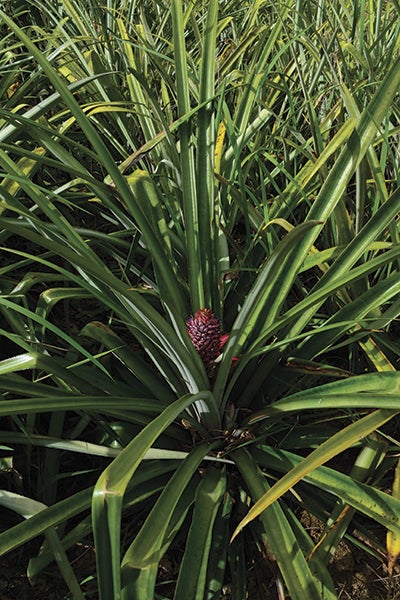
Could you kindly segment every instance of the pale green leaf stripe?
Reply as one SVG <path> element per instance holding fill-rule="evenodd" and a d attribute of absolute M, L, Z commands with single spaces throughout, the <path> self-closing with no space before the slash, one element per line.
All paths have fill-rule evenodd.
<path fill-rule="evenodd" d="M 339 381 L 328 383 L 315 387 L 310 390 L 304 390 L 288 396 L 288 398 L 296 398 L 300 399 L 308 397 L 311 394 L 335 395 L 336 393 L 377 392 L 391 394 L 396 394 L 400 393 L 400 372 L 373 372 L 371 373 L 361 374 L 351 378 Z"/>
<path fill-rule="evenodd" d="M 146 140 L 153 138 L 156 134 L 151 112 L 146 102 L 145 92 L 137 79 L 133 74 L 137 70 L 137 66 L 133 49 L 125 24 L 121 18 L 116 18 L 115 21 L 118 28 L 121 39 L 122 47 L 122 58 L 130 72 L 126 73 L 127 82 L 130 92 L 130 96 L 135 106 L 142 108 L 138 115 L 138 119 L 141 129 L 144 134 Z"/>
<path fill-rule="evenodd" d="M 23 370 L 31 369 L 35 368 L 37 363 L 37 359 L 34 355 L 27 353 L 23 353 L 0 361 L 0 375 L 5 374 L 11 372 L 15 372 Z M 1 329 L 0 334 L 1 336 Z"/>
<path fill-rule="evenodd" d="M 72 452 L 95 456 L 100 456 L 114 458 L 122 452 L 122 449 L 110 447 L 79 440 L 68 440 L 54 437 L 37 435 L 33 434 L 29 435 L 23 433 L 4 431 L 0 431 L 0 438 L 3 443 L 13 443 L 45 447 L 51 449 L 64 450 Z M 150 448 L 145 454 L 143 460 L 183 460 L 188 456 L 188 452 L 158 448 Z M 232 460 L 207 455 L 203 457 L 205 461 L 219 462 L 225 464 L 233 464 Z"/>
<path fill-rule="evenodd" d="M 298 482 L 315 469 L 335 456 L 350 447 L 355 443 L 394 417 L 397 413 L 396 410 L 378 410 L 343 429 L 324 442 L 297 466 L 291 470 L 288 474 L 283 477 L 261 498 L 256 503 L 238 525 L 233 535 L 233 539 L 249 523 L 257 517 L 268 507 L 285 493 Z M 398 528 L 399 515 L 393 525 L 394 528 Z"/>

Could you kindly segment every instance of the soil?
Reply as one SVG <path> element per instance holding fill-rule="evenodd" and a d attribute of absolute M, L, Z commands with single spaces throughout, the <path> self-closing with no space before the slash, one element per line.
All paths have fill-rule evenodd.
<path fill-rule="evenodd" d="M 374 551 L 382 554 L 380 560 L 360 551 L 355 545 L 343 540 L 339 545 L 334 557 L 330 565 L 330 572 L 335 583 L 339 600 L 400 600 L 400 572 L 396 573 L 390 582 L 389 580 L 385 556 L 380 549 Z M 304 513 L 302 517 L 302 523 L 316 543 L 319 539 L 323 529 L 323 524 L 312 515 Z M 353 534 L 356 540 L 358 536 L 362 541 L 362 536 L 355 530 Z M 380 530 L 378 533 L 384 538 L 385 532 Z"/>
<path fill-rule="evenodd" d="M 330 566 L 330 571 L 335 583 L 339 600 L 400 600 L 400 573 L 398 569 L 390 583 L 388 576 L 385 557 L 380 560 L 367 555 L 349 542 L 342 540 Z M 0 600 L 68 600 L 72 598 L 62 577 L 54 563 L 41 573 L 34 583 L 29 582 L 26 573 L 29 556 L 34 556 L 38 550 L 38 541 L 0 558 Z M 92 539 L 86 542 L 78 544 L 67 553 L 87 599 L 98 600 L 95 577 L 95 555 Z M 278 593 L 271 570 L 266 564 L 262 565 L 258 564 L 249 570 L 248 593 L 247 600 L 284 600 Z M 158 594 L 154 600 L 167 600 L 173 597 L 173 589 L 177 574 L 177 562 L 173 556 L 166 556 L 160 563 Z M 322 530 L 322 524 L 310 514 L 304 513 L 301 521 L 314 539 L 318 540 Z M 227 583 L 219 600 L 232 600 L 231 586 Z"/>
<path fill-rule="evenodd" d="M 350 539 L 345 539 L 339 545 L 329 567 L 339 600 L 400 600 L 400 568 L 396 569 L 391 581 L 388 576 L 387 563 L 385 552 L 385 530 L 375 523 L 363 523 L 353 527 L 366 526 L 369 532 L 368 539 L 370 553 L 358 547 L 358 543 L 365 544 L 367 540 L 358 529 L 349 527 Z M 42 540 L 36 539 L 30 543 L 6 555 L 0 557 L 0 600 L 73 600 L 71 595 L 56 564 L 52 563 L 32 582 L 28 581 L 27 570 L 29 559 L 37 555 Z M 256 549 L 246 548 L 249 557 L 247 597 L 242 600 L 285 600 L 279 595 L 274 572 L 274 563 L 267 557 L 263 560 Z M 71 548 L 67 554 L 85 597 L 89 600 L 98 600 L 94 544 L 92 539 L 88 538 Z M 185 543 L 182 535 L 161 562 L 159 569 L 159 583 L 154 600 L 168 600 L 173 598 L 174 586 L 178 576 L 179 562 Z M 323 530 L 323 523 L 305 511 L 297 516 L 316 544 L 320 540 Z M 2 487 L 9 487 L 18 493 L 24 493 L 24 489 L 19 489 L 21 477 L 18 470 L 10 469 L 8 473 L 2 472 L 0 476 Z M 19 518 L 13 512 L 3 508 L 0 514 L 0 530 L 4 530 L 17 523 Z M 232 586 L 228 581 L 219 600 L 233 600 Z M 75 485 L 79 487 L 78 479 L 71 479 L 67 491 L 63 485 L 59 492 L 70 493 Z M 74 472 L 74 457 L 70 456 L 71 463 L 66 466 L 68 472 Z M 96 461 L 87 468 L 92 467 L 94 480 L 99 466 Z"/>

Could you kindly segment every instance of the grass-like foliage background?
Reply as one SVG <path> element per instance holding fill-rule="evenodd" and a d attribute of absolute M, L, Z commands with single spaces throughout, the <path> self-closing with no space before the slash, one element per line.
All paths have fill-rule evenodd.
<path fill-rule="evenodd" d="M 358 550 L 381 558 L 387 552 L 390 577 L 400 550 L 400 476 L 397 468 L 400 397 L 398 318 L 400 311 L 399 174 L 400 152 L 400 8 L 397 1 L 368 3 L 343 0 L 162 2 L 144 1 L 5 1 L 0 16 L 0 337 L 1 436 L 4 469 L 19 468 L 21 485 L 0 491 L 0 504 L 20 516 L 0 533 L 2 556 L 44 534 L 41 550 L 27 565 L 31 581 L 55 558 L 74 599 L 86 595 L 66 551 L 93 535 L 96 552 L 96 595 L 104 600 L 219 599 L 227 589 L 233 600 L 246 598 L 251 573 L 273 572 L 277 598 L 332 600 L 338 596 L 328 565 L 342 539 L 358 529 Z M 304 511 L 326 524 L 319 539 L 311 538 L 300 518 Z M 161 584 L 159 564 L 165 556 L 174 557 L 177 576 L 167 585 Z M 386 542 L 374 534 L 377 523 L 387 534 Z"/>

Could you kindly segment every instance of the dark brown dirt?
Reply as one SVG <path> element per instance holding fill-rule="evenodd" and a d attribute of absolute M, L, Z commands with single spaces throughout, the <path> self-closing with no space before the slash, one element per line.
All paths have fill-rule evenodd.
<path fill-rule="evenodd" d="M 380 561 L 364 553 L 347 541 L 342 541 L 329 568 L 335 583 L 339 600 L 400 600 L 400 573 L 397 571 L 390 584 L 384 558 Z M 26 577 L 26 569 L 30 551 L 34 555 L 37 551 L 37 544 L 33 543 L 28 547 L 14 552 L 0 559 L 0 600 L 70 600 L 71 596 L 55 564 L 50 565 L 37 579 L 32 586 Z M 86 599 L 98 600 L 95 578 L 95 555 L 92 543 L 89 541 L 75 546 L 68 554 L 79 582 L 87 581 L 82 586 Z M 269 564 L 259 565 L 249 570 L 248 593 L 247 600 L 284 600 L 279 596 Z M 172 597 L 174 584 L 177 574 L 177 564 L 173 558 L 165 557 L 160 564 L 160 579 L 162 583 L 158 588 L 160 593 L 156 599 L 167 600 Z M 303 523 L 314 537 L 318 537 L 322 526 L 313 516 L 303 515 Z M 219 600 L 230 600 L 232 596 L 231 586 L 227 583 Z"/>

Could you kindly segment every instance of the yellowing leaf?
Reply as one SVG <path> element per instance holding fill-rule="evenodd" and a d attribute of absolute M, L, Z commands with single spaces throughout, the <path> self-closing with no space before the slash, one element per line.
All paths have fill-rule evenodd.
<path fill-rule="evenodd" d="M 226 130 L 225 122 L 221 121 L 219 125 L 215 144 L 214 157 L 214 171 L 219 174 L 220 172 L 222 153 L 224 141 Z"/>
<path fill-rule="evenodd" d="M 386 540 L 387 551 L 388 561 L 388 569 L 389 577 L 391 578 L 399 556 L 400 554 L 400 535 L 392 531 L 388 530 Z M 400 459 L 399 459 L 396 466 L 394 477 L 392 492 L 393 497 L 400 499 Z"/>

